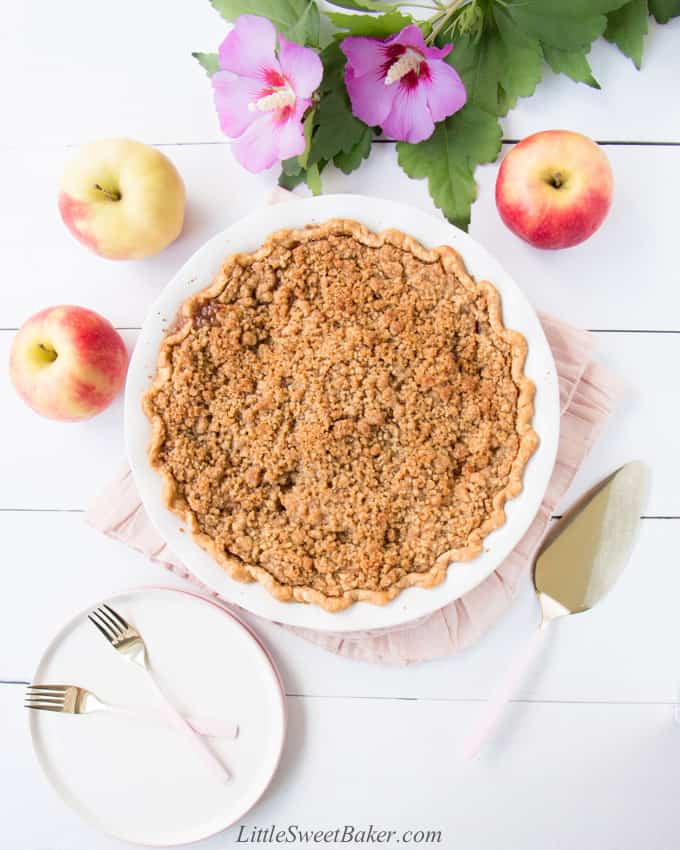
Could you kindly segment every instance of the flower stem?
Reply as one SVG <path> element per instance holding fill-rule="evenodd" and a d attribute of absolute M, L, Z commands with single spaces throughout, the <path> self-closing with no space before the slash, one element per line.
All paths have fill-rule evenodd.
<path fill-rule="evenodd" d="M 438 36 L 446 26 L 455 13 L 464 6 L 473 0 L 453 0 L 429 20 L 432 29 L 426 40 L 428 44 L 434 44 Z"/>

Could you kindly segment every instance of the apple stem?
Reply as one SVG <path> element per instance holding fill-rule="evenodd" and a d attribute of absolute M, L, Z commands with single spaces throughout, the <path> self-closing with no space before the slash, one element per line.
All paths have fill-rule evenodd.
<path fill-rule="evenodd" d="M 58 355 L 54 349 L 49 348 L 42 343 L 38 343 L 38 347 L 50 357 L 48 358 L 52 361 L 56 360 Z"/>
<path fill-rule="evenodd" d="M 112 192 L 106 189 L 99 184 L 95 184 L 95 188 L 99 191 L 103 193 L 109 200 L 114 201 L 119 201 L 122 197 L 120 193 L 116 192 Z"/>
<path fill-rule="evenodd" d="M 560 188 L 562 184 L 562 174 L 558 170 L 553 176 L 552 181 L 552 185 L 556 188 Z"/>

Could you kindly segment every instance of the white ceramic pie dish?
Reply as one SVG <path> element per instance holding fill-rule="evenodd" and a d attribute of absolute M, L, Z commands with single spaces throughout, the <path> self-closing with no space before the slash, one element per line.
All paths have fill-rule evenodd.
<path fill-rule="evenodd" d="M 147 316 L 130 363 L 125 396 L 125 430 L 129 461 L 147 514 L 170 548 L 199 579 L 227 600 L 269 620 L 325 631 L 345 632 L 387 628 L 427 615 L 466 593 L 490 575 L 518 543 L 537 512 L 551 476 L 559 439 L 559 393 L 555 364 L 539 320 L 524 294 L 498 262 L 466 233 L 440 219 L 403 204 L 358 195 L 329 195 L 282 203 L 259 210 L 210 239 L 185 264 L 164 289 Z M 166 329 L 187 297 L 209 285 L 225 258 L 233 252 L 255 250 L 271 232 L 284 228 L 297 228 L 339 217 L 358 220 L 374 231 L 397 227 L 430 247 L 446 243 L 460 252 L 470 273 L 478 280 L 489 279 L 500 291 L 505 326 L 520 331 L 529 343 L 525 373 L 536 383 L 534 426 L 541 443 L 525 469 L 523 493 L 506 504 L 507 523 L 486 538 L 484 552 L 473 561 L 451 565 L 445 581 L 435 588 L 409 588 L 384 607 L 361 602 L 334 614 L 312 604 L 279 602 L 258 583 L 245 584 L 233 580 L 183 529 L 185 524 L 163 503 L 161 477 L 150 465 L 147 454 L 151 428 L 140 403 L 155 373 L 158 351 Z"/>

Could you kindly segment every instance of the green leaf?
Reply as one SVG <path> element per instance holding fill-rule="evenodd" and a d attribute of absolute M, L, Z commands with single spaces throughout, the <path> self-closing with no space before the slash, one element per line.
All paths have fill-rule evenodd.
<path fill-rule="evenodd" d="M 307 168 L 303 168 L 299 163 L 299 157 L 295 157 L 282 162 L 282 171 L 279 177 L 278 185 L 286 189 L 291 190 L 305 182 L 315 195 L 320 194 L 322 188 L 320 174 L 327 165 L 327 161 L 322 161 L 312 164 Z"/>
<path fill-rule="evenodd" d="M 360 167 L 362 161 L 368 157 L 372 146 L 373 134 L 370 128 L 365 127 L 359 140 L 349 152 L 343 152 L 336 154 L 333 159 L 334 165 L 346 174 L 348 174 Z"/>
<path fill-rule="evenodd" d="M 305 132 L 309 134 L 310 142 L 302 160 L 303 166 L 335 160 L 337 165 L 348 173 L 356 168 L 368 154 L 373 134 L 369 128 L 352 114 L 350 103 L 344 83 L 344 68 L 346 59 L 337 42 L 332 42 L 322 51 L 321 55 L 324 66 L 324 75 L 319 89 L 320 99 L 313 115 L 313 128 L 310 128 L 309 115 L 305 123 Z"/>
<path fill-rule="evenodd" d="M 504 69 L 500 84 L 503 93 L 501 110 L 496 114 L 505 115 L 510 107 L 514 107 L 518 98 L 532 95 L 541 79 L 543 70 L 543 53 L 539 42 L 519 29 L 509 14 L 502 8 L 494 8 L 494 18 L 502 45 L 502 58 Z"/>
<path fill-rule="evenodd" d="M 360 11 L 388 12 L 397 9 L 400 4 L 393 4 L 385 3 L 380 0 L 329 0 L 330 3 L 338 7 Z"/>
<path fill-rule="evenodd" d="M 307 169 L 305 178 L 308 186 L 314 195 L 318 195 L 321 193 L 322 189 L 319 166 L 315 163 Z"/>
<path fill-rule="evenodd" d="M 649 11 L 655 18 L 658 23 L 663 24 L 667 23 L 671 19 L 680 16 L 680 0 L 649 0 Z"/>
<path fill-rule="evenodd" d="M 304 171 L 300 170 L 297 174 L 289 174 L 283 171 L 279 177 L 278 185 L 283 188 L 291 191 L 299 185 L 305 182 L 306 176 Z"/>
<path fill-rule="evenodd" d="M 607 18 L 607 25 L 604 35 L 607 40 L 617 45 L 622 52 L 632 60 L 638 70 L 641 66 L 644 43 L 644 38 L 648 29 L 648 13 L 647 0 L 631 0 L 623 7 L 610 13 Z"/>
<path fill-rule="evenodd" d="M 315 0 L 309 0 L 306 5 L 303 13 L 299 20 L 293 25 L 289 27 L 288 31 L 283 34 L 291 40 L 303 45 L 319 46 L 320 18 L 319 10 Z"/>
<path fill-rule="evenodd" d="M 467 103 L 475 105 L 493 114 L 497 114 L 499 106 L 499 82 L 503 74 L 502 61 L 502 47 L 496 30 L 494 28 L 477 41 L 467 35 L 459 36 L 454 49 L 446 59 L 458 72 L 465 85 L 467 93 Z"/>
<path fill-rule="evenodd" d="M 320 88 L 321 92 L 331 91 L 339 85 L 343 85 L 344 70 L 346 62 L 346 58 L 337 41 L 333 41 L 322 50 L 320 54 L 324 69 L 323 76 Z"/>
<path fill-rule="evenodd" d="M 596 89 L 601 89 L 600 85 L 593 75 L 591 68 L 584 52 L 580 50 L 574 51 L 567 51 L 547 45 L 543 45 L 543 52 L 546 61 L 555 73 L 562 73 L 577 82 L 582 82 Z"/>
<path fill-rule="evenodd" d="M 418 144 L 400 142 L 397 146 L 399 164 L 410 178 L 428 178 L 429 191 L 435 203 L 452 223 L 464 229 L 468 227 L 470 220 L 470 208 L 478 193 L 473 173 L 478 164 L 496 160 L 501 147 L 501 127 L 494 116 L 471 104 L 467 104 L 462 110 L 437 125 L 434 134 L 428 139 Z"/>
<path fill-rule="evenodd" d="M 367 15 L 356 15 L 326 11 L 324 13 L 337 29 L 344 30 L 349 34 L 378 38 L 384 38 L 397 32 L 413 22 L 412 17 L 396 11 L 392 11 L 379 16 Z"/>
<path fill-rule="evenodd" d="M 307 145 L 303 154 L 283 162 L 279 184 L 285 188 L 292 188 L 305 181 L 315 195 L 321 191 L 320 175 L 329 161 L 333 160 L 337 167 L 347 173 L 356 169 L 369 154 L 374 132 L 352 114 L 349 100 L 344 84 L 344 73 L 345 58 L 337 42 L 332 42 L 321 53 L 324 69 L 324 75 L 319 89 L 320 99 L 315 109 L 307 113 L 303 124 Z"/>
<path fill-rule="evenodd" d="M 317 46 L 319 42 L 319 12 L 315 0 L 210 0 L 213 6 L 227 21 L 233 21 L 242 14 L 258 15 L 268 18 L 284 36 L 298 43 Z"/>
<path fill-rule="evenodd" d="M 607 23 L 607 14 L 625 4 L 628 0 L 514 0 L 507 3 L 505 8 L 521 30 L 545 44 L 565 50 L 572 51 L 589 47 L 593 41 L 603 34 Z"/>
<path fill-rule="evenodd" d="M 310 163 L 333 159 L 339 153 L 349 154 L 358 143 L 363 139 L 366 129 L 366 125 L 352 115 L 350 106 L 346 93 L 338 88 L 322 97 L 317 108 L 315 118 L 316 128 L 311 142 L 309 158 Z"/>
<path fill-rule="evenodd" d="M 516 24 L 507 11 L 500 7 L 493 7 L 492 15 L 486 21 L 486 27 L 480 39 L 466 33 L 457 37 L 455 48 L 447 59 L 458 71 L 466 87 L 469 102 L 494 115 L 503 116 L 516 102 L 518 97 L 532 95 L 542 75 L 543 65 L 543 53 L 538 40 L 525 34 Z"/>
<path fill-rule="evenodd" d="M 296 177 L 300 175 L 303 169 L 303 165 L 301 164 L 299 155 L 282 161 L 281 165 L 283 174 L 284 174 L 288 177 Z"/>
<path fill-rule="evenodd" d="M 210 76 L 219 70 L 218 55 L 215 53 L 193 52 L 192 55 L 201 65 L 207 73 Z"/>
<path fill-rule="evenodd" d="M 298 160 L 301 168 L 307 168 L 309 158 L 312 134 L 315 120 L 315 110 L 309 110 L 303 122 L 303 127 L 305 142 L 305 149 L 301 155 L 299 155 Z"/>

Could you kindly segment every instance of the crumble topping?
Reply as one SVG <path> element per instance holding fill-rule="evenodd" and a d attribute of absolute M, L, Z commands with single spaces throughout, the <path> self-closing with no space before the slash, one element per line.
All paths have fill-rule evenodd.
<path fill-rule="evenodd" d="M 262 581 L 278 598 L 316 602 L 335 611 L 359 599 L 384 603 L 410 584 L 429 586 L 443 580 L 450 561 L 470 559 L 480 553 L 483 537 L 504 522 L 503 503 L 521 489 L 521 472 L 537 441 L 531 426 L 533 386 L 522 373 L 526 347 L 523 336 L 502 327 L 497 291 L 488 283 L 475 284 L 452 248 L 428 249 L 396 230 L 374 235 L 355 222 L 335 221 L 310 229 L 275 233 L 257 253 L 230 256 L 212 286 L 184 303 L 176 327 L 161 348 L 158 376 L 143 402 L 155 429 L 149 458 L 165 477 L 167 505 L 187 520 L 193 534 L 237 579 Z"/>

